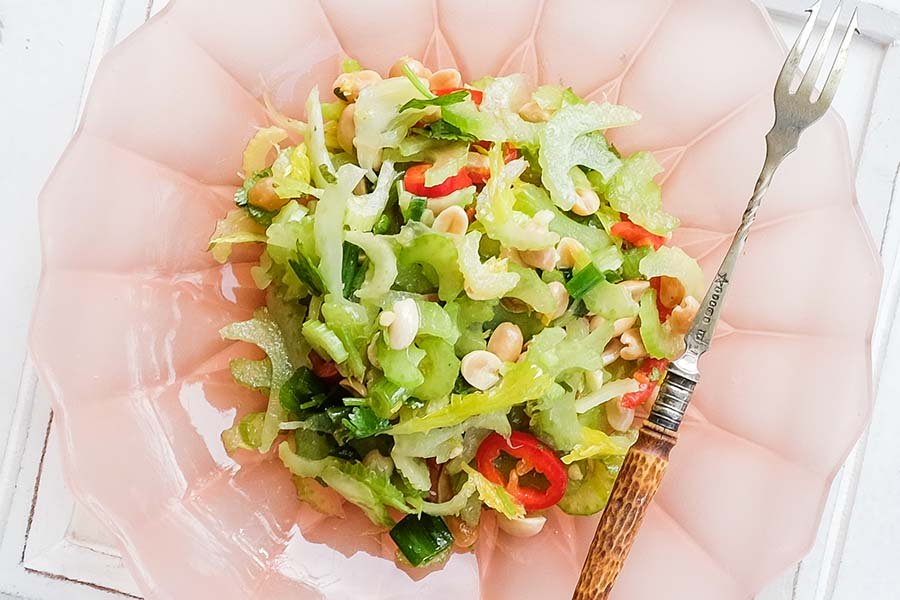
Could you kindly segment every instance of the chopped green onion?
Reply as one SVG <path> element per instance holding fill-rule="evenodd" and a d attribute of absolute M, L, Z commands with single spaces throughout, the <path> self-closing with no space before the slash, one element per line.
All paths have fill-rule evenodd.
<path fill-rule="evenodd" d="M 288 261 L 291 268 L 303 284 L 315 295 L 320 295 L 324 294 L 325 286 L 323 279 L 318 269 L 306 255 L 302 252 L 298 245 L 298 260 L 292 259 Z"/>
<path fill-rule="evenodd" d="M 361 286 L 365 278 L 367 267 L 367 261 L 361 264 L 360 257 L 360 248 L 352 243 L 345 241 L 343 245 L 342 270 L 343 298 L 352 299 L 354 294 Z"/>
<path fill-rule="evenodd" d="M 414 566 L 422 566 L 439 558 L 450 549 L 454 541 L 452 534 L 442 518 L 424 514 L 407 516 L 391 529 L 390 535 L 405 558 Z"/>
<path fill-rule="evenodd" d="M 571 299 L 577 300 L 584 296 L 587 292 L 602 281 L 606 280 L 605 274 L 601 272 L 591 263 L 590 263 L 574 274 L 570 280 L 566 283 L 566 288 Z"/>
<path fill-rule="evenodd" d="M 357 407 L 366 405 L 366 398 L 347 397 L 342 400 L 343 405 L 349 407 Z"/>
<path fill-rule="evenodd" d="M 409 109 L 423 109 L 432 106 L 445 106 L 462 102 L 471 94 L 468 90 L 458 90 L 458 91 L 443 95 L 424 99 L 412 99 L 405 103 L 400 109 L 401 113 Z"/>
<path fill-rule="evenodd" d="M 352 279 L 344 283 L 344 290 L 345 298 L 352 299 L 356 291 L 361 288 L 365 280 L 369 265 L 369 261 L 368 258 L 364 258 L 360 263 Z"/>
<path fill-rule="evenodd" d="M 419 196 L 413 196 L 410 200 L 409 204 L 406 210 L 406 221 L 419 221 L 421 218 L 427 205 L 427 199 Z"/>

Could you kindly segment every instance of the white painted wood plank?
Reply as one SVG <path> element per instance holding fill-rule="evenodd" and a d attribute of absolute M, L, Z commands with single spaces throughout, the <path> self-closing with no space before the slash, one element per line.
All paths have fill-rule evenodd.
<path fill-rule="evenodd" d="M 140 592 L 125 567 L 112 534 L 86 509 L 78 505 L 65 484 L 63 473 L 61 441 L 58 428 L 52 426 L 44 455 L 23 562 L 25 568 L 47 576 L 68 578 L 74 581 L 82 581 L 139 597 Z M 41 385 L 38 393 L 43 396 L 41 405 L 50 401 L 46 387 Z"/>
<path fill-rule="evenodd" d="M 0 239 L 0 255 L 8 258 L 0 263 L 0 279 L 5 287 L 0 299 L 0 321 L 3 333 L 0 337 L 0 453 L 4 448 L 26 354 L 26 335 L 41 264 L 35 199 L 73 132 L 86 66 L 99 16 L 101 0 L 4 0 L 0 5 L 0 20 L 3 24 L 0 46 L 0 80 L 3 89 L 0 127 L 6 141 L 0 147 L 0 195 L 4 200 L 4 218 L 15 226 L 8 227 Z"/>
<path fill-rule="evenodd" d="M 900 415 L 900 353 L 900 321 L 895 319 L 892 340 L 887 356 L 886 366 L 880 384 L 880 401 L 876 406 L 873 424 L 870 431 L 868 449 L 862 471 L 859 487 L 834 590 L 833 600 L 886 599 L 897 598 L 900 588 L 900 570 L 896 567 L 900 552 L 900 455 L 897 451 L 897 425 Z"/>

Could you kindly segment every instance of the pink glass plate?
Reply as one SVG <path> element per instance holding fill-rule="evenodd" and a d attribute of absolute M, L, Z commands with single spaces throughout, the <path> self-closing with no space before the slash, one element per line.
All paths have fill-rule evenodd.
<path fill-rule="evenodd" d="M 266 91 L 281 110 L 298 114 L 312 84 L 327 90 L 346 54 L 381 72 L 400 54 L 420 56 L 431 67 L 457 66 L 467 77 L 523 71 L 539 82 L 567 82 L 580 94 L 629 104 L 645 116 L 640 124 L 613 135 L 622 151 L 652 148 L 666 167 L 664 189 L 667 205 L 685 222 L 676 239 L 711 273 L 723 254 L 763 160 L 763 136 L 772 120 L 771 89 L 785 51 L 762 9 L 747 0 L 445 0 L 410 2 L 399 0 L 258 0 L 251 2 L 178 0 L 109 55 L 97 76 L 82 126 L 48 183 L 40 202 L 45 266 L 32 336 L 32 352 L 53 395 L 71 487 L 120 539 L 133 574 L 147 597 L 160 599 L 353 598 L 568 598 L 596 521 L 553 513 L 544 534 L 529 540 L 510 539 L 487 522 L 476 554 L 456 554 L 443 569 L 409 573 L 394 566 L 390 544 L 353 509 L 344 520 L 323 517 L 297 503 L 288 475 L 272 457 L 225 454 L 218 436 L 239 415 L 259 408 L 263 400 L 230 382 L 227 360 L 253 350 L 218 338 L 219 327 L 247 316 L 263 300 L 248 276 L 252 252 L 239 264 L 219 266 L 204 251 L 215 221 L 228 210 L 245 141 L 267 120 L 260 99 Z M 810 131 L 775 180 L 733 287 L 717 343 L 703 363 L 704 376 L 665 481 L 615 591 L 617 599 L 746 599 L 801 556 L 811 543 L 833 475 L 868 419 L 870 408 L 869 344 L 880 281 L 879 262 L 858 214 L 845 129 L 832 113 Z"/>

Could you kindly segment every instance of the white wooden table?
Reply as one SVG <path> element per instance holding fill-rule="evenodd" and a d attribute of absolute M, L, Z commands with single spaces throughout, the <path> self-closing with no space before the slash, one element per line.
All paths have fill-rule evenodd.
<path fill-rule="evenodd" d="M 37 379 L 27 356 L 26 337 L 40 266 L 35 198 L 75 128 L 90 81 L 102 55 L 164 5 L 168 0 L 0 0 L 0 194 L 6 224 L 0 238 L 0 399 L 0 598 L 92 600 L 140 596 L 103 528 L 76 505 L 62 483 L 58 436 L 53 426 L 47 391 Z M 900 164 L 900 0 L 861 1 L 861 39 L 854 49 L 850 69 L 836 105 L 848 123 L 853 153 L 859 167 L 858 189 L 865 217 L 885 261 L 881 312 L 874 336 L 874 369 L 878 385 L 874 421 L 836 479 L 814 548 L 808 557 L 759 596 L 756 600 L 896 600 L 900 595 L 900 443 L 895 432 L 900 416 L 900 321 L 895 320 L 900 292 L 900 263 L 896 261 L 900 237 L 900 206 L 892 209 Z M 784 34 L 792 39 L 798 29 L 800 12 L 810 0 L 766 0 Z"/>

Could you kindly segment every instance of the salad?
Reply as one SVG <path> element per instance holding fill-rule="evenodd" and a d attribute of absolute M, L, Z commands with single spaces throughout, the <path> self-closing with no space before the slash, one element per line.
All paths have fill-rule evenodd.
<path fill-rule="evenodd" d="M 229 452 L 274 452 L 293 475 L 299 497 L 319 512 L 341 516 L 347 502 L 359 508 L 375 523 L 389 529 L 402 560 L 416 567 L 442 560 L 454 546 L 465 550 L 476 543 L 481 516 L 493 510 L 502 529 L 516 537 L 538 534 L 554 506 L 572 515 L 592 515 L 604 508 L 625 453 L 636 438 L 635 417 L 654 400 L 669 361 L 679 356 L 705 286 L 698 263 L 667 242 L 679 221 L 664 210 L 655 177 L 662 170 L 648 151 L 624 156 L 604 137 L 607 130 L 632 124 L 641 117 L 628 107 L 587 101 L 561 85 L 530 88 L 524 76 L 486 77 L 466 84 L 455 68 L 431 72 L 416 60 L 402 58 L 385 77 L 348 59 L 326 102 L 314 87 L 306 103 L 307 122 L 281 114 L 266 100 L 272 126 L 258 130 L 243 154 L 243 184 L 235 194 L 236 207 L 218 223 L 210 243 L 211 254 L 224 263 L 236 244 L 256 244 L 262 251 L 251 274 L 268 299 L 251 320 L 224 327 L 222 337 L 256 344 L 266 355 L 260 360 L 237 358 L 230 363 L 235 381 L 267 397 L 266 410 L 245 415 L 221 436 Z"/>

